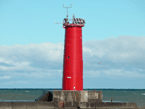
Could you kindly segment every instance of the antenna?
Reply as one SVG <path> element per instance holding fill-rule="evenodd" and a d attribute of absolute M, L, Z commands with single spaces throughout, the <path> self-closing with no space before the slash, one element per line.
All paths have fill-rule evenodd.
<path fill-rule="evenodd" d="M 67 8 L 67 16 L 66 16 L 68 19 L 68 8 L 72 8 L 72 7 L 73 4 L 69 4 L 71 5 L 71 7 L 64 7 L 65 4 L 63 4 L 63 8 Z"/>

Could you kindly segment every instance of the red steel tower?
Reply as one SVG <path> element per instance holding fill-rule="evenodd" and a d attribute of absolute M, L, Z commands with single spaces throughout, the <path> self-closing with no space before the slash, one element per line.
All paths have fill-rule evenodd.
<path fill-rule="evenodd" d="M 68 18 L 66 18 L 64 20 L 63 24 L 63 28 L 65 28 L 65 38 L 64 51 L 64 55 L 63 72 L 63 83 L 62 90 L 75 90 L 79 91 L 83 90 L 83 61 L 82 44 L 82 27 L 84 27 L 85 21 L 84 19 L 76 18 L 73 15 L 72 23 L 70 23 Z M 68 15 L 66 16 L 68 17 Z"/>

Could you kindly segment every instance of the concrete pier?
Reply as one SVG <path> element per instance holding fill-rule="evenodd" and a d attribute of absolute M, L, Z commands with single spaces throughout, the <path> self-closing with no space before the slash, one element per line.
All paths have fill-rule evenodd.
<path fill-rule="evenodd" d="M 136 103 L 122 103 L 106 102 L 102 102 L 102 91 L 76 91 L 64 90 L 58 91 L 60 90 L 57 90 L 53 91 L 53 94 L 49 92 L 43 94 L 40 98 L 35 100 L 35 102 L 0 102 L 0 109 L 138 109 Z"/>
<path fill-rule="evenodd" d="M 89 104 L 91 105 L 87 107 L 85 104 L 84 107 L 72 107 L 74 106 L 66 107 L 57 107 L 56 104 L 55 106 L 53 102 L 0 102 L 0 109 L 64 109 L 62 108 L 67 109 L 115 109 L 113 108 L 118 109 L 138 109 L 136 104 L 134 103 L 104 103 L 104 102 L 96 104 L 96 103 Z"/>

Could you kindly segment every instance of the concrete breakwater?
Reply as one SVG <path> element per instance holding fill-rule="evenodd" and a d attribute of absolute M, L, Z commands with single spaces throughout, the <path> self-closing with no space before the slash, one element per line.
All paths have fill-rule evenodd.
<path fill-rule="evenodd" d="M 53 90 L 53 94 L 50 92 L 44 93 L 37 99 L 35 99 L 35 102 L 0 102 L 0 109 L 73 109 L 107 109 L 136 109 L 138 108 L 136 104 L 137 103 L 128 103 L 110 102 L 102 102 L 102 91 L 67 91 L 69 90 L 63 91 L 59 91 L 55 90 L 54 92 Z"/>
<path fill-rule="evenodd" d="M 70 107 L 66 106 L 68 107 L 63 106 L 65 107 L 59 107 L 52 102 L 42 101 L 40 102 L 1 102 L 0 105 L 0 109 L 63 109 L 63 108 L 67 109 L 71 109 L 71 108 L 76 109 L 80 109 L 82 108 L 80 107 L 76 107 L 74 106 Z M 135 103 L 122 103 L 124 104 L 120 103 L 108 103 L 102 102 L 104 103 L 97 104 L 93 103 L 95 104 L 91 103 L 93 104 L 89 104 L 93 106 L 94 107 L 88 106 L 90 107 L 83 107 L 82 109 L 107 109 L 105 108 L 110 109 L 138 109 Z"/>

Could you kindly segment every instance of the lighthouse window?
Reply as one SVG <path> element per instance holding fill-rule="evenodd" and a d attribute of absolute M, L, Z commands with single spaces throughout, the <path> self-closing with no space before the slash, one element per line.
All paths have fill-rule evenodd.
<path fill-rule="evenodd" d="M 66 58 L 71 58 L 69 56 Z"/>

